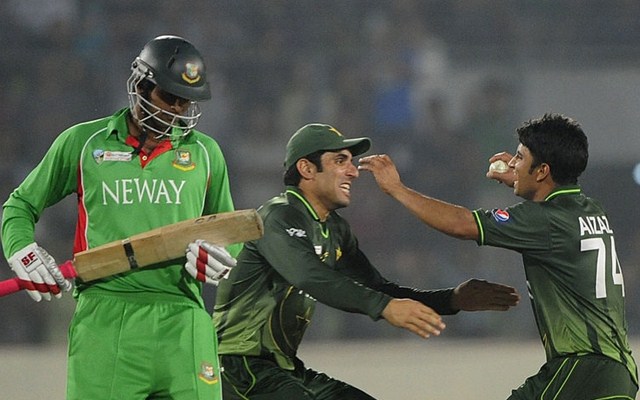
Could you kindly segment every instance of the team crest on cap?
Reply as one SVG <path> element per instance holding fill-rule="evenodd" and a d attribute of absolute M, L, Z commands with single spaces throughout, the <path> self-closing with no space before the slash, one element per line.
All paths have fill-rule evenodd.
<path fill-rule="evenodd" d="M 190 152 L 186 150 L 181 150 L 179 149 L 175 151 L 175 158 L 172 164 L 174 167 L 183 171 L 189 171 L 195 169 L 195 163 L 192 162 Z"/>
<path fill-rule="evenodd" d="M 200 372 L 198 375 L 199 379 L 206 383 L 210 385 L 218 383 L 218 378 L 215 373 L 214 368 L 212 364 L 206 362 L 202 362 Z"/>
<path fill-rule="evenodd" d="M 191 63 L 186 63 L 185 67 L 185 71 L 181 74 L 182 79 L 185 81 L 190 84 L 194 84 L 198 82 L 201 78 L 199 74 L 199 69 L 198 65 Z"/>
<path fill-rule="evenodd" d="M 509 221 L 510 217 L 509 213 L 505 210 L 499 209 L 492 211 L 492 214 L 495 220 L 499 222 L 504 222 Z"/>

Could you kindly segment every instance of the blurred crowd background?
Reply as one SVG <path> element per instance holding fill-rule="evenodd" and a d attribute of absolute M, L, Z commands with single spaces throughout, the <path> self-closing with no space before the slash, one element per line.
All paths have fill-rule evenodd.
<path fill-rule="evenodd" d="M 214 99 L 201 105 L 204 114 L 198 128 L 219 140 L 225 153 L 237 208 L 254 208 L 281 191 L 284 147 L 289 136 L 301 125 L 314 121 L 332 124 L 347 136 L 369 135 L 375 142 L 372 151 L 392 154 L 407 184 L 420 191 L 471 208 L 504 207 L 519 201 L 507 188 L 485 179 L 488 157 L 500 151 L 513 151 L 517 144 L 515 130 L 523 121 L 550 111 L 565 113 L 581 122 L 590 140 L 590 165 L 580 181 L 586 193 L 601 200 L 610 213 L 625 279 L 631 335 L 640 333 L 639 271 L 640 247 L 637 170 L 639 142 L 637 119 L 640 109 L 640 2 L 633 0 L 379 0 L 201 0 L 162 2 L 149 0 L 5 0 L 0 3 L 0 91 L 4 100 L 0 112 L 0 197 L 3 201 L 40 159 L 53 140 L 67 126 L 108 115 L 127 104 L 126 85 L 130 64 L 147 41 L 160 34 L 179 34 L 194 43 L 206 60 Z M 409 213 L 378 190 L 369 174 L 363 174 L 354 186 L 351 206 L 341 211 L 350 221 L 369 257 L 389 279 L 420 288 L 450 287 L 472 277 L 502 282 L 517 287 L 523 298 L 521 305 L 507 313 L 492 312 L 446 317 L 448 337 L 495 337 L 532 339 L 537 335 L 526 292 L 525 280 L 519 255 L 450 238 L 422 226 Z M 47 343 L 63 340 L 74 304 L 71 296 L 46 304 L 35 304 L 23 293 L 0 299 L 0 343 Z M 309 331 L 310 339 L 387 338 L 410 336 L 383 323 L 320 306 Z M 38 226 L 38 242 L 60 261 L 70 258 L 76 218 L 75 198 L 68 199 L 45 212 Z M 14 276 L 4 261 L 0 265 L 0 279 Z M 205 289 L 209 308 L 216 289 Z"/>

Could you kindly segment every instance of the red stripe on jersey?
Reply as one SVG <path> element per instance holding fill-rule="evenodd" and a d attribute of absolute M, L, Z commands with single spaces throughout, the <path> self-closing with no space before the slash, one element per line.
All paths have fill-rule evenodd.
<path fill-rule="evenodd" d="M 86 237 L 87 221 L 87 211 L 83 201 L 84 197 L 82 175 L 82 171 L 79 164 L 78 169 L 78 180 L 77 184 L 78 196 L 78 214 L 74 241 L 73 252 L 74 254 L 86 250 L 88 246 Z"/>

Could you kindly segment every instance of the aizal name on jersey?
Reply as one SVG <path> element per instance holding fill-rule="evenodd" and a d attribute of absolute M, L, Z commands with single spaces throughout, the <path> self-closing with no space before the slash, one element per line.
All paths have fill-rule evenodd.
<path fill-rule="evenodd" d="M 580 231 L 580 236 L 591 235 L 596 235 L 604 233 L 613 234 L 613 232 L 609 224 L 608 220 L 606 216 L 588 216 L 584 217 L 579 217 Z"/>
<path fill-rule="evenodd" d="M 102 181 L 102 193 L 103 205 L 107 205 L 110 200 L 118 204 L 138 204 L 142 203 L 155 204 L 181 204 L 181 192 L 185 185 L 186 181 L 182 180 L 177 182 L 173 180 L 164 180 L 154 179 L 150 181 L 135 178 L 133 179 L 127 179 L 115 180 L 111 186 L 106 182 Z"/>

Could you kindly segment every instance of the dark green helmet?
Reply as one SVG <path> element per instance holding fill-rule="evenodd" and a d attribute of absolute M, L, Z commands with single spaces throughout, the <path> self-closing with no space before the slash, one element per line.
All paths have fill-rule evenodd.
<path fill-rule="evenodd" d="M 170 35 L 164 35 L 155 38 L 147 43 L 131 65 L 132 72 L 127 82 L 127 87 L 131 113 L 136 123 L 142 128 L 153 133 L 158 137 L 165 137 L 175 139 L 185 136 L 196 126 L 201 115 L 198 101 L 209 100 L 211 96 L 209 85 L 207 81 L 205 65 L 201 55 L 191 43 L 181 37 Z M 145 81 L 151 82 L 164 92 L 189 101 L 187 109 L 177 113 L 172 110 L 163 109 L 152 103 L 150 99 L 140 88 Z"/>
<path fill-rule="evenodd" d="M 182 37 L 170 35 L 163 35 L 153 39 L 146 44 L 139 55 L 132 64 L 132 70 L 145 75 L 146 79 L 150 80 L 165 91 L 182 98 L 194 101 L 203 101 L 211 98 L 210 90 L 206 75 L 206 69 L 203 59 L 197 49 L 189 42 Z"/>

